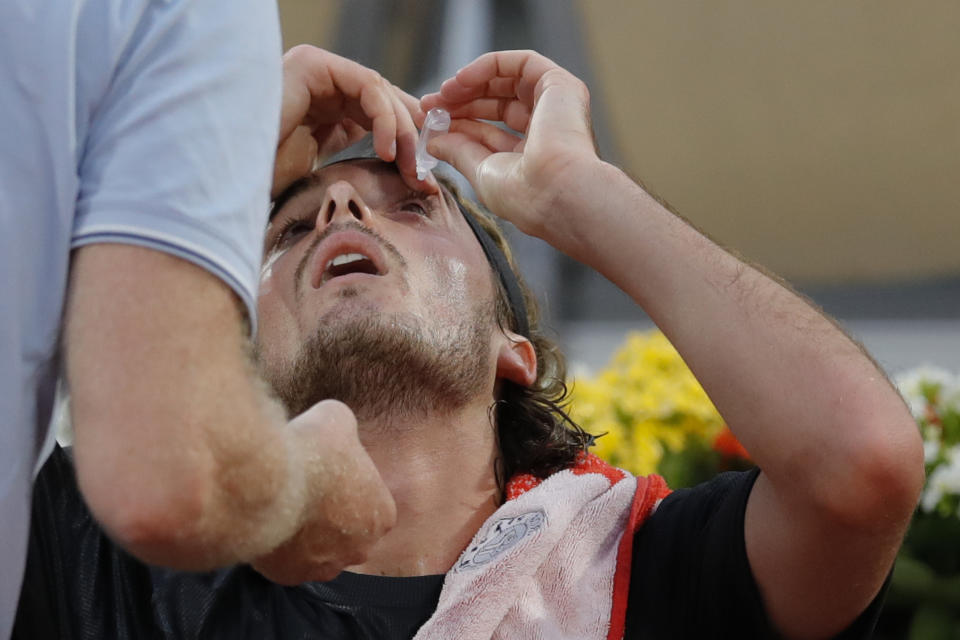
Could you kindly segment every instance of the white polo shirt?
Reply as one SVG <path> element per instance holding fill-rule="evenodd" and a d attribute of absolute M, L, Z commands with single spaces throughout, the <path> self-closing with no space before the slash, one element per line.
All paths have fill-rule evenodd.
<path fill-rule="evenodd" d="M 1 0 L 0 5 L 0 399 L 0 639 L 8 638 L 17 603 L 26 550 L 33 473 L 45 456 L 54 384 L 58 372 L 57 345 L 71 248 L 101 242 L 138 244 L 174 254 L 208 269 L 229 284 L 246 303 L 252 320 L 279 118 L 281 91 L 281 45 L 275 0 Z"/>

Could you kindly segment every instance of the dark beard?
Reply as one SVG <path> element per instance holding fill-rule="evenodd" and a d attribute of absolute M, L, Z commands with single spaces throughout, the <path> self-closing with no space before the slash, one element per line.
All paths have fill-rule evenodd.
<path fill-rule="evenodd" d="M 264 374 L 291 415 L 297 415 L 324 399 L 337 399 L 347 404 L 361 421 L 452 412 L 466 405 L 480 390 L 487 375 L 492 316 L 480 307 L 474 309 L 470 320 L 439 335 L 431 335 L 420 320 L 408 315 L 374 313 L 348 319 L 323 322 L 317 332 L 306 342 L 295 360 Z"/>

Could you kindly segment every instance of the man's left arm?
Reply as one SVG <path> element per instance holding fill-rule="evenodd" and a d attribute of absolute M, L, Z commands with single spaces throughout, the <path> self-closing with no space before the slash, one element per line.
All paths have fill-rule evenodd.
<path fill-rule="evenodd" d="M 583 83 L 544 57 L 532 52 L 501 52 L 480 57 L 420 103 L 423 109 L 445 105 L 455 118 L 451 133 L 433 142 L 431 152 L 463 171 L 490 210 L 606 276 L 639 303 L 678 349 L 728 424 L 763 470 L 749 498 L 744 522 L 748 559 L 770 618 L 786 637 L 829 637 L 849 625 L 876 595 L 890 569 L 923 484 L 923 458 L 919 433 L 900 397 L 870 358 L 830 320 L 783 284 L 716 245 L 619 170 L 596 157 L 589 119 L 589 95 Z M 473 118 L 498 120 L 525 134 L 524 140 Z"/>

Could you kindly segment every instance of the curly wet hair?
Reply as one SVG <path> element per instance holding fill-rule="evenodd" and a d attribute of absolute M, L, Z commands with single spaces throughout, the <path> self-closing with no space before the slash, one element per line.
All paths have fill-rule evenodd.
<path fill-rule="evenodd" d="M 528 337 L 534 348 L 537 361 L 536 381 L 529 388 L 504 379 L 499 396 L 492 408 L 492 421 L 496 429 L 499 447 L 496 475 L 501 492 L 505 492 L 507 481 L 517 473 L 527 473 L 543 478 L 572 465 L 579 453 L 587 450 L 594 438 L 570 419 L 565 410 L 568 398 L 565 357 L 554 342 L 546 336 L 540 324 L 540 312 L 535 299 L 519 272 L 507 240 L 491 214 L 477 203 L 464 196 L 452 181 L 439 177 L 444 190 L 476 219 L 503 252 L 524 296 L 529 327 Z M 514 318 L 505 289 L 496 273 L 491 269 L 491 278 L 497 292 L 495 310 L 499 327 L 516 331 Z"/>

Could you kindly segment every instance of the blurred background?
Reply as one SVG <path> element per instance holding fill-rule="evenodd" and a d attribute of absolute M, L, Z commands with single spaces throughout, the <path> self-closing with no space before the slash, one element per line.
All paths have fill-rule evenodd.
<path fill-rule="evenodd" d="M 775 271 L 838 318 L 891 373 L 925 363 L 960 371 L 960 37 L 960 3 L 937 0 L 917 4 L 886 0 L 846 2 L 735 1 L 727 2 L 569 0 L 279 0 L 285 48 L 304 42 L 318 45 L 377 69 L 394 83 L 420 96 L 479 54 L 494 49 L 533 47 L 585 79 L 592 92 L 594 123 L 602 155 L 630 173 L 720 243 Z M 649 319 L 614 286 L 534 239 L 512 234 L 521 265 L 547 311 L 549 322 L 574 362 L 602 368 L 628 329 L 649 326 Z"/>

